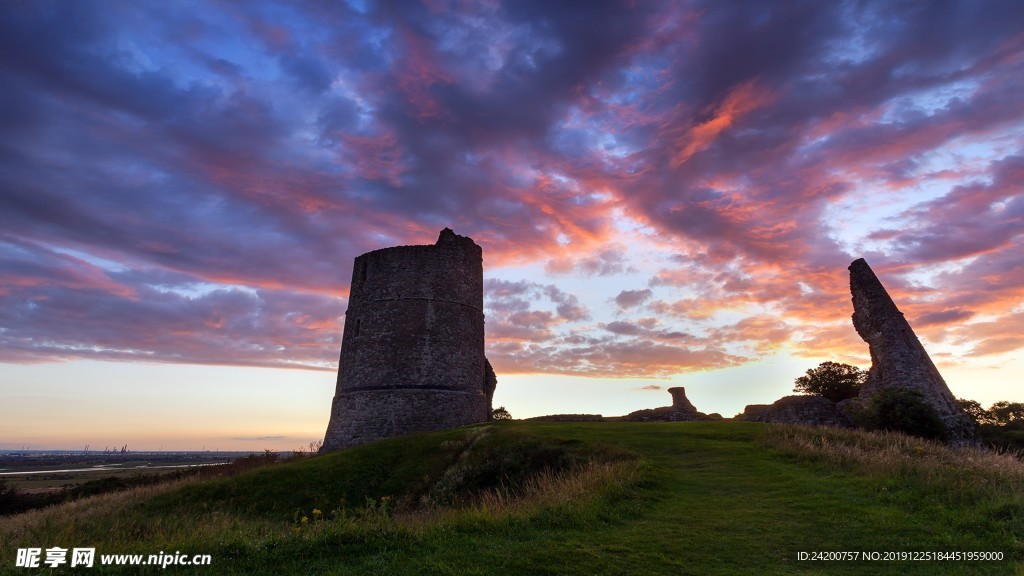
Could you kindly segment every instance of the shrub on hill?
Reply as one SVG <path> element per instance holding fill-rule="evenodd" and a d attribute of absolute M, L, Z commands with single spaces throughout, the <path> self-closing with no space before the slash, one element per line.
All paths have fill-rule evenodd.
<path fill-rule="evenodd" d="M 869 430 L 899 431 L 913 436 L 946 441 L 946 430 L 938 413 L 918 391 L 894 388 L 882 390 L 872 396 L 866 408 L 860 416 L 862 425 Z"/>

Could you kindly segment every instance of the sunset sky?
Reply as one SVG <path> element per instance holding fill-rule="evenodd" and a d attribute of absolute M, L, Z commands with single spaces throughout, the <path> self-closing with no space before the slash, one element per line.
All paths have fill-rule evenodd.
<path fill-rule="evenodd" d="M 1024 3 L 1018 1 L 906 2 L 648 2 L 454 1 L 397 2 L 44 2 L 7 0 L 0 16 L 0 448 L 92 448 L 261 450 L 298 448 L 322 437 L 329 417 L 353 257 L 372 249 L 403 244 L 432 244 L 445 226 L 483 246 L 487 354 L 500 379 L 494 401 L 519 418 L 552 413 L 620 414 L 671 403 L 665 388 L 683 385 L 699 410 L 730 415 L 791 393 L 794 378 L 826 359 L 869 367 L 867 347 L 852 328 L 847 265 L 864 256 L 905 314 L 958 398 L 1024 401 Z"/>

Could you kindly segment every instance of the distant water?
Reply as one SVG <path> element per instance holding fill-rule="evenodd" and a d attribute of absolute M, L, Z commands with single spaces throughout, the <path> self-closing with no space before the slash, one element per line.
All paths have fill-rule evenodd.
<path fill-rule="evenodd" d="M 239 457 L 251 454 L 263 454 L 265 451 L 212 451 L 208 450 L 186 451 L 131 451 L 123 453 L 119 451 L 106 452 L 97 450 L 84 451 L 80 450 L 14 450 L 0 451 L 0 456 L 8 457 L 27 456 L 120 456 L 209 456 Z"/>
<path fill-rule="evenodd" d="M 11 475 L 47 474 L 58 473 L 89 472 L 132 470 L 147 470 L 156 469 L 179 468 L 214 466 L 227 464 L 227 462 L 219 462 L 217 463 L 181 464 L 177 465 L 154 465 L 142 464 L 130 466 L 125 466 L 116 464 L 98 465 L 88 468 L 65 469 L 26 471 L 0 472 L 0 476 Z"/>

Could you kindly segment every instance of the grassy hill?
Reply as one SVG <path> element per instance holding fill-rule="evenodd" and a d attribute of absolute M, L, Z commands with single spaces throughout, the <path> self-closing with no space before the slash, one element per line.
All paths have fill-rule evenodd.
<path fill-rule="evenodd" d="M 262 468 L 235 477 L 186 481 L 102 496 L 0 520 L 0 572 L 31 573 L 14 565 L 17 547 L 96 547 L 98 554 L 211 554 L 212 566 L 166 568 L 170 572 L 204 574 L 936 574 L 1024 574 L 1024 463 L 1014 457 L 952 449 L 903 436 L 730 422 L 628 423 L 506 422 L 393 439 L 340 452 Z M 1004 561 L 924 560 L 863 560 L 866 552 L 999 552 Z M 859 552 L 858 561 L 800 561 L 799 552 Z M 139 568 L 96 567 L 90 573 L 139 573 Z"/>

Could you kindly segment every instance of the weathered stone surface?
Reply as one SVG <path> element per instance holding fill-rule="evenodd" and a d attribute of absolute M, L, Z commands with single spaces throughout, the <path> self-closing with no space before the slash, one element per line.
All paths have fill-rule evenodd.
<path fill-rule="evenodd" d="M 673 398 L 672 408 L 680 412 L 697 414 L 698 412 L 694 405 L 686 398 L 685 387 L 674 387 L 667 390 Z"/>
<path fill-rule="evenodd" d="M 765 404 L 760 404 L 756 405 L 747 405 L 744 410 L 744 412 L 736 416 L 734 419 L 738 420 L 755 421 L 763 421 L 761 418 L 767 414 L 771 409 L 771 405 Z"/>
<path fill-rule="evenodd" d="M 794 395 L 784 397 L 769 405 L 748 405 L 742 414 L 736 417 L 736 420 L 760 422 L 847 427 L 851 424 L 833 402 L 821 396 L 803 395 Z"/>
<path fill-rule="evenodd" d="M 981 442 L 974 422 L 961 411 L 948 387 L 909 324 L 864 259 L 857 259 L 849 266 L 850 282 L 854 311 L 852 319 L 856 331 L 869 346 L 872 365 L 857 400 L 861 405 L 882 389 L 903 388 L 919 392 L 929 404 L 935 408 L 944 423 L 951 443 L 957 445 L 975 445 Z"/>
<path fill-rule="evenodd" d="M 492 414 L 493 410 L 490 408 L 492 405 L 493 394 L 496 388 L 497 379 L 492 367 L 487 359 L 485 357 L 485 368 L 484 379 L 482 387 L 486 398 L 486 405 L 488 408 L 487 416 L 488 420 L 492 420 Z"/>
<path fill-rule="evenodd" d="M 667 390 L 673 397 L 673 406 L 638 410 L 621 418 L 625 421 L 639 421 L 643 422 L 666 421 L 694 421 L 709 420 L 708 416 L 699 412 L 687 398 L 683 387 L 674 387 Z"/>
<path fill-rule="evenodd" d="M 484 355 L 484 336 L 482 250 L 474 241 L 445 228 L 434 245 L 402 246 L 376 250 L 355 258 L 343 336 L 336 391 L 322 451 L 330 451 L 401 434 L 444 429 L 489 420 L 496 377 Z"/>

